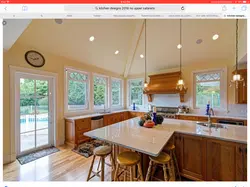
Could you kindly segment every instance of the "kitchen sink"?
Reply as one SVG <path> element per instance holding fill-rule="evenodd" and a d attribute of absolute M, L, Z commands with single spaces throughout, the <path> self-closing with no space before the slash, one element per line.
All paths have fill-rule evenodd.
<path fill-rule="evenodd" d="M 226 126 L 218 123 L 211 123 L 210 126 L 210 128 L 217 128 L 215 129 L 222 128 L 226 128 Z M 208 122 L 196 122 L 197 125 L 206 126 L 204 127 L 209 127 L 209 126 Z"/>

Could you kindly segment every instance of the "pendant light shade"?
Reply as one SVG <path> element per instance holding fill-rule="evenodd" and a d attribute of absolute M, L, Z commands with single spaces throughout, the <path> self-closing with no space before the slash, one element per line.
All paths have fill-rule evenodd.
<path fill-rule="evenodd" d="M 145 72 L 144 83 L 144 88 L 146 89 L 148 87 L 147 78 L 147 65 L 146 67 L 147 63 L 147 59 L 146 48 L 146 18 L 144 22 L 144 26 L 145 32 L 144 31 L 145 35 L 145 70 L 144 74 Z"/>
<path fill-rule="evenodd" d="M 181 91 L 186 90 L 185 84 L 183 79 L 182 78 L 182 73 L 181 69 L 182 65 L 181 67 L 182 64 L 182 21 L 180 18 L 180 41 L 179 45 L 178 46 L 180 45 L 181 47 L 178 47 L 178 48 L 180 51 L 180 77 L 177 83 L 176 88 L 177 90 Z"/>
<path fill-rule="evenodd" d="M 236 19 L 236 57 L 235 61 L 236 65 L 235 64 L 236 68 L 234 76 L 233 74 L 233 78 L 230 82 L 229 86 L 231 87 L 233 83 L 234 84 L 235 84 L 236 89 L 238 89 L 239 83 L 242 82 L 243 82 L 243 86 L 245 86 L 245 84 L 244 79 L 240 76 L 242 75 L 238 74 L 238 19 Z"/>

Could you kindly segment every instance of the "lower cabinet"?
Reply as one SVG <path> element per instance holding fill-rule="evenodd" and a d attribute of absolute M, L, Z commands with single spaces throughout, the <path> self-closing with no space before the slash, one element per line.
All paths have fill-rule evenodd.
<path fill-rule="evenodd" d="M 104 115 L 104 126 L 110 125 L 116 123 L 123 121 L 128 119 L 128 112 L 123 112 L 119 113 L 115 113 L 107 115 Z"/>
<path fill-rule="evenodd" d="M 175 133 L 174 136 L 174 141 L 176 148 L 176 155 L 179 166 L 180 171 L 182 176 L 193 180 L 214 181 L 247 181 L 247 145 L 238 143 L 213 139 L 190 135 Z"/>
<path fill-rule="evenodd" d="M 146 113 L 144 112 L 133 112 L 129 111 L 128 113 L 128 117 L 129 119 L 142 116 Z"/>

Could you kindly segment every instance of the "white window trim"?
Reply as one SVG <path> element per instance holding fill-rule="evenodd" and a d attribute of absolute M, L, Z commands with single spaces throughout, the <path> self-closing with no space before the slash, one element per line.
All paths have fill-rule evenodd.
<path fill-rule="evenodd" d="M 65 87 L 64 102 L 65 114 L 80 113 L 86 112 L 90 112 L 90 101 L 89 103 L 90 95 L 90 73 L 85 71 L 78 70 L 74 68 L 70 67 L 64 67 L 64 83 Z M 87 100 L 86 107 L 83 109 L 78 109 L 72 110 L 68 110 L 68 83 L 67 70 L 74 72 L 77 72 L 83 74 L 87 74 L 88 76 L 88 80 L 86 81 L 88 85 L 87 86 L 88 88 L 87 93 L 87 97 L 86 102 Z"/>
<path fill-rule="evenodd" d="M 107 79 L 107 83 L 106 87 L 107 87 L 106 91 L 105 106 L 105 110 L 111 109 L 110 108 L 110 103 L 109 105 L 110 101 L 110 80 L 109 76 L 108 76 L 101 74 L 96 73 L 92 73 L 92 91 L 93 95 L 92 93 L 93 100 L 92 104 L 93 106 L 93 110 L 96 111 L 104 110 L 104 107 L 96 106 L 94 104 L 94 78 L 95 76 L 102 77 L 106 78 Z"/>
<path fill-rule="evenodd" d="M 192 104 L 193 105 L 192 108 L 195 109 L 202 109 L 198 107 L 196 107 L 196 86 L 195 75 L 199 73 L 206 73 L 219 71 L 222 72 L 221 75 L 220 86 L 220 90 L 221 106 L 213 109 L 218 110 L 228 111 L 227 110 L 227 87 L 228 89 L 227 82 L 227 68 L 225 67 L 226 68 L 211 69 L 195 71 L 192 72 L 192 76 L 191 81 L 192 79 L 192 84 L 191 84 L 193 88 L 190 90 L 192 91 L 191 95 L 193 99 Z M 204 108 L 206 107 L 205 105 Z"/>
<path fill-rule="evenodd" d="M 123 94 L 124 90 L 124 81 L 122 79 L 114 77 L 111 77 L 110 80 L 110 103 L 111 109 L 120 109 L 124 107 L 124 101 L 123 103 L 124 98 L 123 100 L 124 92 Z M 121 82 L 120 89 L 121 89 L 120 92 L 120 105 L 114 105 L 113 107 L 112 102 L 112 80 L 117 80 Z"/>
<path fill-rule="evenodd" d="M 135 78 L 133 79 L 128 79 L 127 82 L 127 106 L 130 107 L 133 105 L 131 101 L 131 97 L 129 96 L 131 96 L 130 89 L 130 81 L 137 80 L 141 80 L 143 82 L 144 79 L 142 78 Z M 145 104 L 144 98 L 144 94 L 143 93 L 142 100 L 142 105 L 136 105 L 136 107 L 140 108 L 138 109 L 143 109 Z"/>

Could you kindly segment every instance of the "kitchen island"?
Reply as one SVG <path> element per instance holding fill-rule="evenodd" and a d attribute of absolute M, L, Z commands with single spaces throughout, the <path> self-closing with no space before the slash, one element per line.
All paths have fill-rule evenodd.
<path fill-rule="evenodd" d="M 176 147 L 176 154 L 181 175 L 192 180 L 211 181 L 247 181 L 247 127 L 242 126 L 224 125 L 220 128 L 210 128 L 196 124 L 196 122 L 184 120 L 164 119 L 163 125 L 158 125 L 153 128 L 145 128 L 138 125 L 139 117 L 137 117 L 108 126 L 84 133 L 84 135 L 93 138 L 102 140 L 110 143 L 116 146 L 113 152 L 114 156 L 118 154 L 121 150 L 119 147 L 136 151 L 142 155 L 142 167 L 145 176 L 148 166 L 148 155 L 153 156 L 157 156 L 161 151 L 165 151 L 165 147 L 168 142 L 173 142 Z"/>

